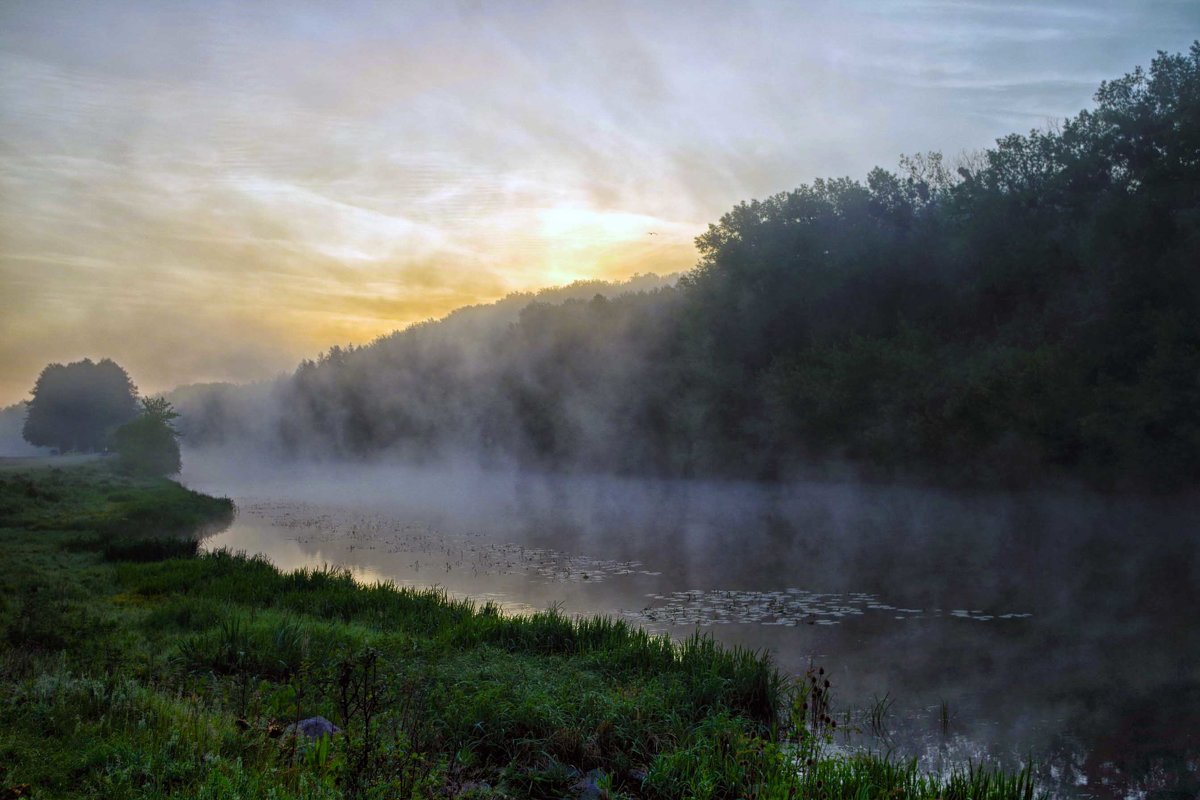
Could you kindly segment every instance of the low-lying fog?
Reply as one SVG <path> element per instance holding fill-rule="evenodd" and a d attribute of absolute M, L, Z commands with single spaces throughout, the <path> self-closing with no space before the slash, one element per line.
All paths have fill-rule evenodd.
<path fill-rule="evenodd" d="M 1194 623 L 1200 567 L 1194 535 L 1200 515 L 1197 499 L 1123 498 L 1065 492 L 984 493 L 850 483 L 759 484 L 636 480 L 481 471 L 468 467 L 324 464 L 277 466 L 218 451 L 185 452 L 185 484 L 237 500 L 238 519 L 206 545 L 262 553 L 282 567 L 341 565 L 366 580 L 387 579 L 404 585 L 441 586 L 452 594 L 492 600 L 514 609 L 560 607 L 566 612 L 611 614 L 679 637 L 699 629 L 726 642 L 771 650 L 782 669 L 797 673 L 813 661 L 832 672 L 836 705 L 860 731 L 854 741 L 940 766 L 994 758 L 1012 766 L 1033 759 L 1061 796 L 1128 797 L 1163 791 L 1194 797 L 1200 787 L 1200 627 Z M 866 710 L 885 698 L 891 703 L 884 730 L 873 730 Z"/>

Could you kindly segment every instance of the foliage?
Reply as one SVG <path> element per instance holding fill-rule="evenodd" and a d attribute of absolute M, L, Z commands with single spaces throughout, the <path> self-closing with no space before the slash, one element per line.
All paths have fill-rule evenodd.
<path fill-rule="evenodd" d="M 179 416 L 165 398 L 146 398 L 142 400 L 143 411 L 139 417 L 116 430 L 115 444 L 122 468 L 130 472 L 145 475 L 169 475 L 178 473 L 181 468 L 181 456 L 177 439 L 179 435 L 171 421 Z"/>
<path fill-rule="evenodd" d="M 134 418 L 137 413 L 136 389 L 125 370 L 108 358 L 95 362 L 86 359 L 65 365 L 53 363 L 44 368 L 33 389 L 23 430 L 24 439 L 33 445 L 51 447 L 63 451 L 89 452 L 106 449 L 116 428 Z"/>

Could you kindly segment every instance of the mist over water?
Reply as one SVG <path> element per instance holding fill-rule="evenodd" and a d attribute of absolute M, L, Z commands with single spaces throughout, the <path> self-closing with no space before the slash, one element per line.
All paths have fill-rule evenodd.
<path fill-rule="evenodd" d="M 1200 800 L 1200 95 L 1200 1 L 744 4 L 349 4 L 296 11 L 281 4 L 44 3 L 0 5 L 0 398 L 0 526 L 9 566 L 0 596 L 0 796 L 45 792 L 505 796 L 821 796 L 861 751 L 915 762 L 922 787 L 882 788 L 875 774 L 845 778 L 847 795 L 960 794 L 933 776 L 967 772 L 982 795 L 997 767 L 1013 797 L 1035 784 L 1057 799 Z M 780 672 L 806 681 L 817 666 L 832 683 L 829 763 L 772 726 L 763 662 L 696 647 L 701 658 L 665 665 L 663 649 L 600 624 L 564 634 L 588 649 L 565 657 L 556 627 L 426 612 L 428 642 L 353 628 L 363 609 L 345 581 L 295 588 L 294 605 L 239 591 L 269 572 L 238 562 L 229 584 L 203 578 L 217 562 L 129 565 L 194 550 L 256 553 L 282 569 L 344 569 L 357 580 L 439 590 L 511 613 L 602 614 L 677 640 L 696 635 L 770 655 Z M 344 734 L 304 747 L 317 711 Z M 829 724 L 815 675 L 805 711 Z M 180 472 L 181 482 L 228 503 L 157 481 Z M 226 528 L 177 531 L 214 516 Z M 412 611 L 390 596 L 377 615 Z"/>
<path fill-rule="evenodd" d="M 234 497 L 240 511 L 235 523 L 205 545 L 262 553 L 282 567 L 340 565 L 364 579 L 444 588 L 452 594 L 497 602 L 515 611 L 556 606 L 566 612 L 611 614 L 678 637 L 700 630 L 725 642 L 770 650 L 781 668 L 793 674 L 816 662 L 832 674 L 837 709 L 851 717 L 838 741 L 917 758 L 931 768 L 987 760 L 1014 766 L 1034 760 L 1056 795 L 1087 797 L 1197 796 L 1200 785 L 1200 634 L 1194 621 L 1200 559 L 1192 532 L 1200 528 L 1200 498 L 1111 497 L 1069 491 L 975 492 L 844 482 L 773 485 L 733 482 L 642 480 L 478 469 L 468 463 L 421 466 L 332 462 L 279 465 L 230 450 L 186 452 L 184 482 L 195 489 Z M 893 702 L 880 730 L 871 728 L 867 711 L 885 696 Z"/>

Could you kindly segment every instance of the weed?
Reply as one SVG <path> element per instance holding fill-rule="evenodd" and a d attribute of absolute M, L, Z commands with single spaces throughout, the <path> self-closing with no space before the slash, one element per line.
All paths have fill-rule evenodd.
<path fill-rule="evenodd" d="M 870 730 L 876 738 L 885 739 L 890 735 L 887 728 L 887 717 L 894 703 L 894 699 L 886 692 L 882 697 L 877 697 L 869 712 L 868 721 Z"/>

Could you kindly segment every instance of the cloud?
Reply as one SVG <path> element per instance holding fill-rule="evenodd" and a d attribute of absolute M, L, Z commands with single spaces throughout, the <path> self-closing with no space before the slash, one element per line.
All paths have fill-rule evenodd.
<path fill-rule="evenodd" d="M 829 175 L 861 175 L 907 151 L 975 149 L 1006 133 L 1079 111 L 1098 82 L 1149 60 L 1156 49 L 1184 49 L 1200 25 L 1200 5 L 1178 2 L 949 3 L 926 0 L 810 3 L 404 4 L 41 2 L 0 6 L 0 403 L 17 398 L 47 360 L 111 354 L 154 389 L 193 379 L 241 379 L 282 369 L 334 342 L 362 341 L 463 305 L 581 277 L 620 278 L 639 271 L 674 272 L 694 263 L 691 239 L 735 203 Z"/>

